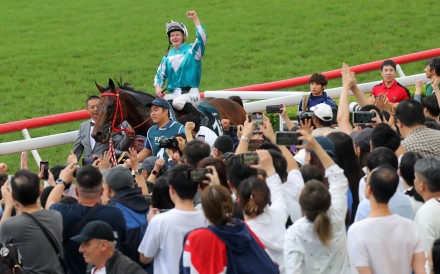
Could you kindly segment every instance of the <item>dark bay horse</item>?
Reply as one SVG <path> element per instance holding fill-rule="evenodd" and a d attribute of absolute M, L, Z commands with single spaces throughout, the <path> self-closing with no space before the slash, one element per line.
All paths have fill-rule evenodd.
<path fill-rule="evenodd" d="M 99 116 L 92 132 L 92 136 L 97 142 L 104 143 L 108 142 L 111 135 L 111 131 L 112 127 L 119 128 L 121 123 L 125 120 L 135 129 L 136 134 L 146 136 L 148 130 L 153 124 L 149 117 L 150 113 L 150 109 L 146 107 L 146 104 L 151 102 L 155 97 L 147 93 L 135 90 L 127 84 L 123 84 L 119 82 L 115 85 L 112 79 L 109 79 L 109 83 L 107 87 L 103 87 L 96 83 L 97 88 L 101 94 L 101 100 L 99 110 Z M 242 125 L 246 118 L 246 113 L 241 105 L 234 101 L 228 99 L 218 98 L 206 98 L 206 103 L 214 107 L 217 111 L 221 119 L 229 119 L 232 125 Z M 183 113 L 175 110 L 176 117 L 180 117 Z"/>

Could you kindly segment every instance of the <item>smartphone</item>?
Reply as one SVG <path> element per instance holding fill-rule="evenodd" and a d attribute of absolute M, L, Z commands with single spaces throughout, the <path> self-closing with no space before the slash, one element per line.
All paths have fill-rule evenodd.
<path fill-rule="evenodd" d="M 277 113 L 281 113 L 282 111 L 283 105 L 281 104 L 279 105 L 270 105 L 266 106 L 266 112 L 269 114 Z"/>
<path fill-rule="evenodd" d="M 40 171 L 43 170 L 43 175 L 41 179 L 44 180 L 48 180 L 49 176 L 49 162 L 47 161 L 40 161 Z"/>
<path fill-rule="evenodd" d="M 256 151 L 254 150 L 259 149 L 262 144 L 264 140 L 260 139 L 252 139 L 249 141 L 248 150 L 251 151 Z M 254 134 L 258 134 L 260 132 L 255 132 L 254 130 Z"/>
<path fill-rule="evenodd" d="M 353 123 L 358 124 L 363 124 L 372 123 L 376 123 L 371 119 L 377 116 L 375 112 L 363 111 L 357 111 L 353 113 L 352 119 Z"/>
<path fill-rule="evenodd" d="M 205 175 L 209 173 L 212 174 L 212 170 L 211 169 L 203 168 L 193 168 L 188 170 L 188 179 L 194 182 L 199 182 L 203 180 L 207 180 L 209 178 Z"/>
<path fill-rule="evenodd" d="M 246 165 L 254 165 L 258 164 L 259 160 L 257 153 L 252 152 L 248 152 L 246 153 L 240 154 L 240 160 L 241 164 Z"/>
<path fill-rule="evenodd" d="M 262 125 L 263 118 L 263 114 L 260 112 L 254 112 L 250 115 L 248 115 L 249 117 L 249 121 L 251 122 L 255 122 L 256 127 L 257 126 Z"/>
<path fill-rule="evenodd" d="M 230 125 L 229 128 L 229 132 L 237 134 L 237 125 Z"/>
<path fill-rule="evenodd" d="M 274 134 L 276 134 L 276 143 L 277 145 L 290 146 L 294 146 L 301 145 L 302 143 L 302 141 L 297 139 L 299 138 L 298 137 L 302 135 L 298 132 L 293 131 L 283 132 L 278 131 Z"/>
<path fill-rule="evenodd" d="M 93 157 L 86 157 L 82 159 L 82 166 L 91 165 L 93 164 L 96 159 Z"/>

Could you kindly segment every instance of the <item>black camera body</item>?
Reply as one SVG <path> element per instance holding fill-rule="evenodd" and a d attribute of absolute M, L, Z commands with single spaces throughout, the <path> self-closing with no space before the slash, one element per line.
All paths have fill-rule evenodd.
<path fill-rule="evenodd" d="M 266 106 L 266 112 L 269 114 L 277 113 L 281 113 L 282 111 L 283 105 L 281 104 L 279 105 L 270 105 Z"/>
<path fill-rule="evenodd" d="M 168 137 L 163 136 L 159 138 L 159 148 L 163 148 L 167 149 L 168 148 L 173 149 L 177 149 L 179 148 L 179 144 L 176 138 L 177 137 L 172 137 L 168 138 Z"/>
<path fill-rule="evenodd" d="M 313 127 L 313 120 L 312 120 L 314 113 L 312 112 L 301 112 L 297 117 L 298 124 L 301 124 L 301 120 L 304 123 L 306 119 L 310 119 L 311 120 L 311 124 Z"/>

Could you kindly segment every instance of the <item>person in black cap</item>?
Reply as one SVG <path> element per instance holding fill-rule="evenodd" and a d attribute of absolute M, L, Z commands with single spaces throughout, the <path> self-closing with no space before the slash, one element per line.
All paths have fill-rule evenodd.
<path fill-rule="evenodd" d="M 181 124 L 170 119 L 169 114 L 169 105 L 167 101 L 160 98 L 155 98 L 152 102 L 146 105 L 150 108 L 150 117 L 155 125 L 150 128 L 147 133 L 144 149 L 137 155 L 140 163 L 147 157 L 151 155 L 168 160 L 168 156 L 164 148 L 159 148 L 159 139 L 162 137 L 170 138 L 174 137 L 179 134 L 184 133 L 184 126 Z"/>
<path fill-rule="evenodd" d="M 103 221 L 91 221 L 83 228 L 80 234 L 71 238 L 71 240 L 80 243 L 79 252 L 83 254 L 85 262 L 94 266 L 86 273 L 91 273 L 95 274 L 104 273 L 108 274 L 115 273 L 115 274 L 120 273 L 146 273 L 140 266 L 122 254 L 115 248 L 117 237 L 117 233 L 113 231 L 110 225 Z"/>
<path fill-rule="evenodd" d="M 215 141 L 211 152 L 211 156 L 216 157 L 214 158 L 222 159 L 225 153 L 233 153 L 234 151 L 234 145 L 232 140 L 230 136 L 226 135 L 223 135 L 218 137 Z"/>

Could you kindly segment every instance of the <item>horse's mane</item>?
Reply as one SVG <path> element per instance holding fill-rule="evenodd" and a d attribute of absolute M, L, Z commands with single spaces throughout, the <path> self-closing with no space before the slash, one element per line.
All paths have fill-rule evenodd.
<path fill-rule="evenodd" d="M 123 83 L 122 80 L 118 80 L 117 83 L 118 88 L 135 93 L 136 94 L 143 97 L 147 96 L 147 97 L 151 98 L 152 101 L 155 97 L 150 94 L 149 94 L 145 92 L 134 89 L 128 82 Z"/>

